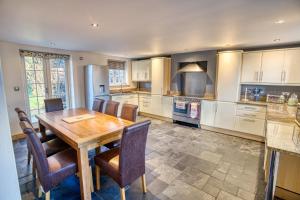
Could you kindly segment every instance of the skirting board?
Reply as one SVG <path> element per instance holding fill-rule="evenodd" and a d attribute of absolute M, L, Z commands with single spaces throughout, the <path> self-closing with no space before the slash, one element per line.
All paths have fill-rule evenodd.
<path fill-rule="evenodd" d="M 202 129 L 216 132 L 225 134 L 229 135 L 243 138 L 253 140 L 260 142 L 264 142 L 265 141 L 264 137 L 258 136 L 253 135 L 246 133 L 235 131 L 219 128 L 207 126 L 205 125 L 201 125 L 201 127 Z"/>
<path fill-rule="evenodd" d="M 150 117 L 156 119 L 162 120 L 165 121 L 172 122 L 174 121 L 170 118 L 159 116 L 147 113 L 141 112 L 139 112 L 140 117 L 141 116 Z"/>
<path fill-rule="evenodd" d="M 12 140 L 15 141 L 26 138 L 26 135 L 23 133 L 15 133 L 17 134 L 12 134 Z"/>

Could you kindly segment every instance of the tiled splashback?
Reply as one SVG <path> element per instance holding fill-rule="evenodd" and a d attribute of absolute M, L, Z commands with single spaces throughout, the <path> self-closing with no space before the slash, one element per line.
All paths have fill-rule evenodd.
<path fill-rule="evenodd" d="M 284 92 L 289 92 L 290 94 L 295 93 L 298 95 L 298 100 L 300 97 L 300 86 L 279 86 L 261 85 L 241 85 L 241 98 L 244 98 L 246 87 L 249 92 L 249 90 L 251 91 L 255 88 L 263 89 L 262 90 L 261 95 L 261 99 L 259 99 L 263 101 L 266 99 L 266 95 L 268 94 L 277 95 L 281 95 L 283 91 Z M 251 100 L 251 97 L 250 98 Z"/>
<path fill-rule="evenodd" d="M 136 88 L 140 91 L 145 91 L 150 92 L 151 90 L 151 82 L 139 82 L 138 84 L 138 88 Z"/>

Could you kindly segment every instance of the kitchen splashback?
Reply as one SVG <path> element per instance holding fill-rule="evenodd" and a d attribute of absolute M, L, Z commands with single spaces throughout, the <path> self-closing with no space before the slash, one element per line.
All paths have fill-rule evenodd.
<path fill-rule="evenodd" d="M 255 88 L 262 89 L 263 92 L 261 93 L 262 99 L 265 99 L 267 94 L 277 95 L 281 95 L 283 91 L 284 92 L 289 92 L 290 94 L 295 93 L 298 95 L 298 99 L 300 96 L 300 86 L 279 86 L 261 85 L 250 85 L 245 84 L 241 85 L 241 98 L 244 98 L 246 87 L 248 91 L 251 90 L 253 90 Z"/>

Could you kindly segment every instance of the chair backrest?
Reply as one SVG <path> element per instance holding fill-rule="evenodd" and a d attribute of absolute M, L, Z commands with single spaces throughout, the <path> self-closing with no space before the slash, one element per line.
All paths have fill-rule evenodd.
<path fill-rule="evenodd" d="M 18 115 L 19 120 L 22 121 L 27 121 L 32 127 L 32 124 L 26 113 L 22 112 L 19 112 Z"/>
<path fill-rule="evenodd" d="M 101 99 L 95 99 L 93 103 L 93 105 L 92 110 L 95 111 L 99 112 L 103 112 L 103 107 L 105 100 Z"/>
<path fill-rule="evenodd" d="M 24 134 L 26 134 L 27 141 L 30 147 L 31 152 L 33 155 L 34 161 L 36 165 L 38 174 L 40 180 L 42 185 L 47 181 L 47 176 L 49 173 L 49 167 L 47 157 L 41 142 L 34 130 L 32 126 L 26 121 L 20 121 L 21 130 L 22 129 Z"/>
<path fill-rule="evenodd" d="M 50 99 L 44 99 L 45 106 L 45 110 L 46 112 L 50 112 L 59 111 L 64 109 L 63 106 L 63 102 L 61 98 L 52 98 Z"/>
<path fill-rule="evenodd" d="M 121 141 L 120 151 L 119 170 L 121 174 L 121 181 L 120 185 L 123 187 L 130 184 L 139 177 L 145 173 L 145 153 L 147 136 L 150 123 L 150 120 L 146 120 L 148 121 L 141 122 L 124 128 Z"/>
<path fill-rule="evenodd" d="M 111 115 L 117 117 L 118 111 L 119 102 L 109 100 L 109 102 L 108 100 L 106 106 L 105 110 L 105 114 Z"/>
<path fill-rule="evenodd" d="M 138 107 L 137 105 L 127 104 L 123 104 L 121 114 L 121 118 L 127 120 L 134 122 L 136 121 L 137 111 Z"/>

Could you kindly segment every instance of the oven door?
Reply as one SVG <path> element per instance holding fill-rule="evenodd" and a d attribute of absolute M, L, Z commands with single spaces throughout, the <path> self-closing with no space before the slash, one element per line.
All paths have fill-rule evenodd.
<path fill-rule="evenodd" d="M 185 117 L 188 116 L 189 110 L 189 102 L 180 102 L 185 104 L 184 105 L 178 106 L 176 102 L 177 101 L 174 101 L 173 106 L 173 113 L 174 115 L 185 116 Z"/>

